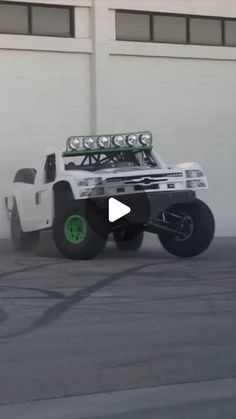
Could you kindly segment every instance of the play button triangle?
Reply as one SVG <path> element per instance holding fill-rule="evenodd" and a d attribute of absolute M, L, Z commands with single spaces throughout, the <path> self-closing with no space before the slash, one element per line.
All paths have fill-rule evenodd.
<path fill-rule="evenodd" d="M 131 208 L 128 206 L 122 203 L 116 199 L 114 198 L 110 198 L 109 201 L 108 213 L 108 217 L 110 222 L 114 222 L 119 219 L 131 212 Z"/>

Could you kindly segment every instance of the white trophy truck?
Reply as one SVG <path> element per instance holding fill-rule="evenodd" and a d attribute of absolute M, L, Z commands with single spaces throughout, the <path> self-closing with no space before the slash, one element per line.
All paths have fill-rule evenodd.
<path fill-rule="evenodd" d="M 196 197 L 196 191 L 208 187 L 206 176 L 198 163 L 186 163 L 168 167 L 152 148 L 152 134 L 148 132 L 131 133 L 94 136 L 73 136 L 68 139 L 65 150 L 56 150 L 45 155 L 34 169 L 21 169 L 15 174 L 14 184 L 5 199 L 7 214 L 11 224 L 11 235 L 15 250 L 30 250 L 38 243 L 40 231 L 51 229 L 55 243 L 62 254 L 73 259 L 92 259 L 103 251 L 108 235 L 112 234 L 119 250 L 137 250 L 141 247 L 144 231 L 157 235 L 163 247 L 169 252 L 180 257 L 191 257 L 202 253 L 209 245 L 213 239 L 215 227 L 213 214 L 208 206 Z M 130 213 L 114 222 L 108 221 L 108 210 L 110 197 L 130 207 Z"/>

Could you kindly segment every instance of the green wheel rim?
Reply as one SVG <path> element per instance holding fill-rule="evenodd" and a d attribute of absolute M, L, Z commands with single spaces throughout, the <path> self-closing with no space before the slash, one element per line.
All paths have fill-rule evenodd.
<path fill-rule="evenodd" d="M 77 215 L 72 215 L 67 219 L 65 223 L 64 230 L 65 236 L 68 241 L 73 244 L 78 244 L 82 243 L 85 238 L 86 234 L 86 223 L 84 219 L 81 216 Z"/>

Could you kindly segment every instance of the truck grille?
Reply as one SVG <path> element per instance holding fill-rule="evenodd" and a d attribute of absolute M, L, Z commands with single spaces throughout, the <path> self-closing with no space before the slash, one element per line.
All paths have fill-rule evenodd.
<path fill-rule="evenodd" d="M 173 177 L 182 177 L 184 173 L 180 172 L 175 172 L 177 173 L 164 173 L 156 175 L 150 175 L 134 176 L 118 177 L 114 177 L 106 179 L 106 182 L 111 183 L 121 182 L 125 185 L 129 186 L 130 185 L 135 185 L 135 190 L 138 190 L 138 186 L 141 189 L 158 189 L 159 181 L 164 182 L 168 180 L 168 178 Z"/>

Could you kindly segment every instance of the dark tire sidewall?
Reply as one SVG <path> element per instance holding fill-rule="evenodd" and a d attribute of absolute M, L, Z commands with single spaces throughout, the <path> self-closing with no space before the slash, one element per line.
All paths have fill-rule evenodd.
<path fill-rule="evenodd" d="M 34 250 L 36 247 L 38 243 L 40 235 L 40 231 L 24 232 L 22 229 L 18 210 L 16 205 L 15 203 L 12 210 L 11 219 L 11 227 L 10 225 L 11 233 L 11 237 L 14 249 L 18 251 L 27 251 Z"/>
<path fill-rule="evenodd" d="M 144 227 L 136 226 L 129 226 L 122 232 L 124 237 L 120 236 L 119 231 L 115 232 L 114 233 L 114 239 L 118 250 L 123 251 L 136 251 L 140 249 L 142 245 L 144 235 L 143 228 Z"/>
<path fill-rule="evenodd" d="M 162 245 L 166 250 L 176 256 L 183 257 L 191 257 L 196 256 L 206 250 L 212 241 L 214 236 L 215 228 L 215 224 L 214 217 L 210 209 L 202 200 L 196 199 L 195 203 L 187 204 L 181 204 L 174 207 L 170 208 L 170 211 L 182 212 L 188 215 L 191 219 L 193 223 L 193 230 L 191 235 L 185 240 L 177 240 L 174 236 L 168 235 L 164 233 L 159 234 L 159 238 Z"/>
<path fill-rule="evenodd" d="M 22 237 L 23 233 L 20 222 L 20 220 L 17 208 L 15 204 L 14 205 L 12 210 L 11 219 L 11 236 L 13 244 L 19 242 Z"/>

